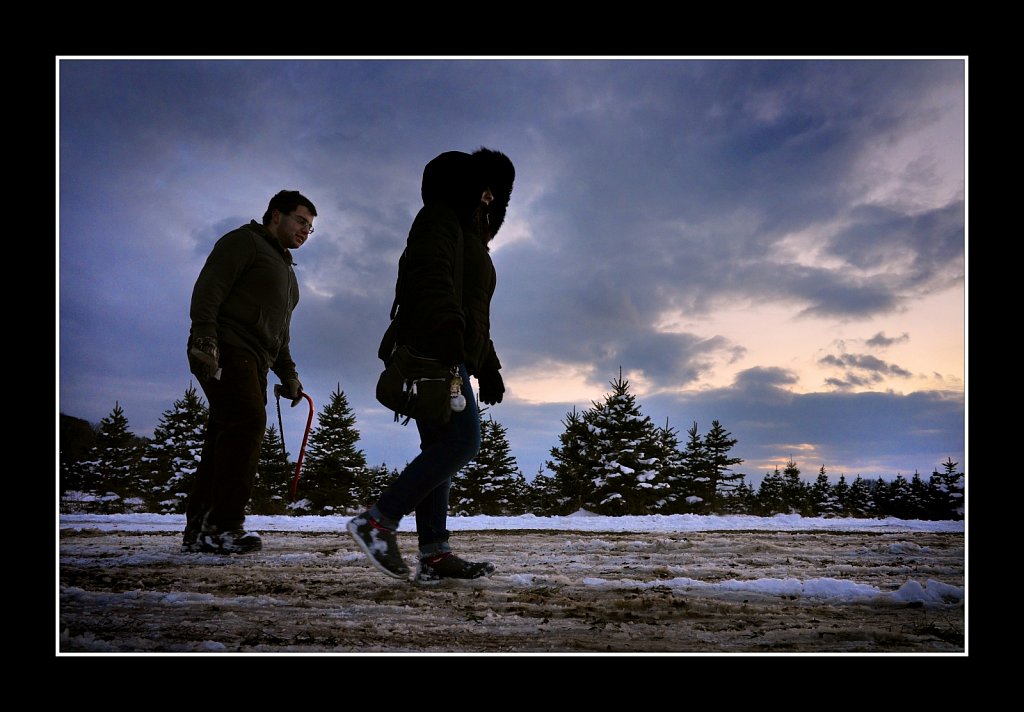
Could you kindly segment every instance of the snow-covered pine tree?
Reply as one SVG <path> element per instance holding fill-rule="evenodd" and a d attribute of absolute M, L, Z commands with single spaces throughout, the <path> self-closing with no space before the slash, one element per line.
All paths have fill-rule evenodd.
<path fill-rule="evenodd" d="M 835 504 L 835 516 L 847 516 L 848 510 L 848 505 L 850 486 L 846 481 L 845 474 L 841 474 L 838 481 L 833 488 Z"/>
<path fill-rule="evenodd" d="M 825 465 L 821 464 L 817 478 L 808 491 L 806 511 L 805 516 L 833 517 L 838 515 L 839 505 L 833 487 L 828 479 Z"/>
<path fill-rule="evenodd" d="M 142 449 L 138 438 L 130 432 L 127 418 L 118 401 L 109 415 L 101 420 L 97 431 L 95 443 L 85 460 L 78 462 L 75 478 L 83 482 L 83 490 L 96 496 L 94 510 L 102 513 L 119 513 L 144 510 L 143 488 L 137 480 Z"/>
<path fill-rule="evenodd" d="M 400 470 L 393 468 L 389 469 L 386 463 L 382 463 L 381 465 L 368 468 L 368 474 L 367 479 L 368 485 L 367 494 L 365 498 L 358 508 L 362 510 L 370 507 L 372 503 L 378 500 L 385 489 L 392 482 L 400 475 Z"/>
<path fill-rule="evenodd" d="M 738 484 L 736 488 L 726 497 L 720 499 L 721 514 L 743 515 L 756 513 L 757 509 L 757 494 L 751 485 L 747 484 L 745 480 Z"/>
<path fill-rule="evenodd" d="M 890 488 L 888 483 L 880 476 L 870 483 L 875 515 L 879 517 L 890 516 Z"/>
<path fill-rule="evenodd" d="M 515 458 L 511 455 L 506 429 L 489 415 L 486 419 L 481 418 L 481 446 L 478 455 L 453 477 L 450 501 L 452 514 L 467 516 L 482 514 L 494 516 L 518 514 L 524 512 L 525 480 L 519 471 Z"/>
<path fill-rule="evenodd" d="M 552 474 L 555 498 L 550 515 L 568 515 L 584 509 L 593 504 L 593 493 L 594 489 L 592 472 L 596 459 L 591 431 L 587 421 L 592 411 L 581 413 L 574 407 L 561 422 L 564 428 L 559 437 L 560 445 L 550 449 L 552 460 L 546 461 L 545 466 Z"/>
<path fill-rule="evenodd" d="M 858 474 L 851 484 L 848 493 L 846 510 L 847 516 L 856 517 L 870 517 L 875 516 L 877 510 L 873 494 L 872 484 Z"/>
<path fill-rule="evenodd" d="M 677 431 L 669 425 L 668 419 L 666 419 L 665 426 L 656 430 L 656 438 L 658 446 L 658 458 L 660 462 L 660 479 L 666 486 L 661 496 L 653 502 L 650 509 L 650 513 L 669 514 L 688 512 L 687 492 L 684 486 L 688 481 L 686 477 L 686 464 L 681 450 Z"/>
<path fill-rule="evenodd" d="M 258 464 L 248 508 L 249 514 L 264 515 L 281 515 L 287 512 L 291 484 L 294 477 L 294 467 L 288 460 L 288 455 L 284 450 L 283 441 L 275 425 L 271 424 L 267 427 L 261 446 Z"/>
<path fill-rule="evenodd" d="M 669 485 L 660 477 L 661 465 L 658 456 L 660 449 L 656 429 L 649 417 L 642 414 L 635 397 L 630 391 L 628 381 L 622 378 L 621 371 L 619 377 L 610 383 L 613 389 L 600 404 L 595 403 L 593 419 L 589 421 L 595 444 L 596 461 L 592 470 L 596 513 L 610 515 L 635 515 L 649 513 L 654 502 L 666 494 Z"/>
<path fill-rule="evenodd" d="M 698 424 L 695 420 L 687 431 L 687 440 L 683 448 L 682 465 L 678 480 L 674 485 L 676 501 L 679 505 L 681 513 L 710 513 L 710 503 L 708 496 L 711 480 L 708 459 L 703 439 L 698 430 Z"/>
<path fill-rule="evenodd" d="M 743 462 L 742 458 L 732 457 L 728 454 L 737 443 L 737 439 L 720 424 L 719 420 L 713 420 L 711 426 L 703 441 L 704 450 L 707 466 L 707 474 L 710 479 L 708 488 L 709 502 L 709 507 L 712 512 L 719 512 L 718 503 L 719 497 L 728 497 L 734 492 L 737 486 L 743 482 L 745 478 L 744 474 L 732 472 L 732 467 Z"/>
<path fill-rule="evenodd" d="M 757 511 L 762 516 L 771 516 L 781 513 L 788 513 L 789 509 L 785 499 L 785 486 L 783 476 L 777 466 L 772 473 L 766 473 L 759 486 L 757 493 Z"/>
<path fill-rule="evenodd" d="M 96 433 L 95 428 L 86 420 L 60 413 L 58 444 L 59 458 L 60 488 L 62 496 L 65 492 L 80 492 L 83 485 L 81 468 L 75 467 L 79 462 L 87 458 L 90 451 L 95 443 Z"/>
<path fill-rule="evenodd" d="M 541 465 L 531 482 L 527 483 L 525 510 L 537 516 L 555 516 L 568 513 L 563 511 L 558 489 L 558 484 L 554 476 L 547 473 Z"/>
<path fill-rule="evenodd" d="M 958 471 L 958 463 L 947 457 L 947 461 L 942 463 L 943 473 L 934 470 L 929 480 L 930 488 L 932 492 L 930 510 L 932 518 L 938 520 L 963 520 L 965 515 L 965 474 Z"/>
<path fill-rule="evenodd" d="M 187 497 L 191 490 L 202 453 L 204 431 L 208 416 L 208 408 L 191 383 L 182 398 L 175 401 L 171 408 L 163 412 L 153 437 L 141 459 L 143 471 L 148 482 L 148 510 L 160 513 L 184 513 Z"/>
<path fill-rule="evenodd" d="M 302 489 L 314 512 L 351 512 L 368 498 L 369 480 L 364 453 L 357 446 L 359 434 L 355 427 L 355 416 L 339 383 L 326 406 L 317 414 L 317 425 L 310 435 L 305 456 Z"/>
<path fill-rule="evenodd" d="M 903 519 L 909 519 L 914 518 L 911 484 L 903 474 L 898 474 L 887 486 L 888 515 Z"/>
<path fill-rule="evenodd" d="M 916 470 L 909 483 L 909 500 L 908 517 L 915 519 L 927 519 L 930 515 L 930 505 L 932 494 L 929 485 Z"/>
<path fill-rule="evenodd" d="M 802 514 L 807 498 L 808 487 L 800 478 L 801 471 L 791 456 L 782 472 L 782 495 L 785 508 L 784 513 Z"/>

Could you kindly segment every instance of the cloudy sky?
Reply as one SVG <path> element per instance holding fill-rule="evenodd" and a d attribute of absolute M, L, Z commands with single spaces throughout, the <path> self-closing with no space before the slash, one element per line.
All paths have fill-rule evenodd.
<path fill-rule="evenodd" d="M 340 384 L 354 411 L 368 463 L 400 467 L 418 451 L 416 432 L 398 425 L 374 399 L 378 341 L 387 325 L 398 258 L 420 201 L 419 186 L 424 164 L 442 151 L 495 147 L 515 161 L 517 176 L 508 218 L 492 248 L 499 282 L 492 306 L 493 338 L 504 367 L 506 400 L 487 412 L 506 427 L 512 452 L 528 479 L 542 467 L 569 411 L 602 399 L 621 370 L 645 415 L 684 434 L 695 421 L 703 434 L 716 419 L 739 440 L 733 452 L 752 481 L 792 458 L 809 478 L 823 465 L 834 477 L 928 475 L 949 457 L 966 469 L 966 58 L 457 58 L 325 59 L 57 58 L 58 225 L 57 410 L 96 423 L 120 403 L 134 432 L 148 436 L 190 383 L 185 347 L 191 289 L 207 254 L 220 235 L 263 214 L 271 195 L 284 188 L 303 191 L 317 206 L 316 233 L 295 255 L 302 298 L 293 318 L 292 349 L 302 381 L 319 408 Z M 286 445 L 296 457 L 309 408 L 284 409 Z"/>

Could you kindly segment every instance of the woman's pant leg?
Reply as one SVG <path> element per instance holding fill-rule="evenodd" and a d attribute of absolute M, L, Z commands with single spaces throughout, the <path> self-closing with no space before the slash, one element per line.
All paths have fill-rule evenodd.
<path fill-rule="evenodd" d="M 462 392 L 466 399 L 466 408 L 460 412 L 453 412 L 450 421 L 442 426 L 416 422 L 421 440 L 421 450 L 383 494 L 375 507 L 387 524 L 396 524 L 401 518 L 412 511 L 416 511 L 417 529 L 421 547 L 446 542 L 449 536 L 446 526 L 451 478 L 480 452 L 480 429 L 479 410 L 465 366 L 459 366 L 463 381 Z"/>

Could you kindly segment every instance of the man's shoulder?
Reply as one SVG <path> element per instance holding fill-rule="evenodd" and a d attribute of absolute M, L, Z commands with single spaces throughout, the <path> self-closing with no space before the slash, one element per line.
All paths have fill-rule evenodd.
<path fill-rule="evenodd" d="M 240 226 L 228 234 L 232 234 L 236 233 L 251 239 L 258 237 L 266 238 L 271 237 L 265 226 L 253 220 L 246 224 Z"/>
<path fill-rule="evenodd" d="M 244 224 L 223 234 L 219 241 L 238 242 L 236 241 L 250 240 L 258 234 L 253 228 L 251 224 Z"/>
<path fill-rule="evenodd" d="M 272 237 L 267 231 L 265 227 L 253 221 L 237 228 L 223 235 L 218 242 L 222 243 L 226 246 L 231 246 L 237 249 L 259 249 L 264 243 L 272 241 Z"/>

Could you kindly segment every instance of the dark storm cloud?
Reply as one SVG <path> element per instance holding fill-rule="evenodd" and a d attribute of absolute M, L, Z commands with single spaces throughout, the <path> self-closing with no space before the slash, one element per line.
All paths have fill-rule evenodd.
<path fill-rule="evenodd" d="M 832 237 L 828 242 L 828 248 L 831 253 L 842 258 L 850 266 L 869 271 L 907 263 L 898 273 L 902 282 L 892 288 L 896 291 L 919 285 L 934 285 L 943 287 L 964 278 L 964 202 L 958 201 L 939 209 L 927 211 L 921 214 L 908 214 L 880 206 L 859 206 L 851 211 L 852 224 Z"/>

